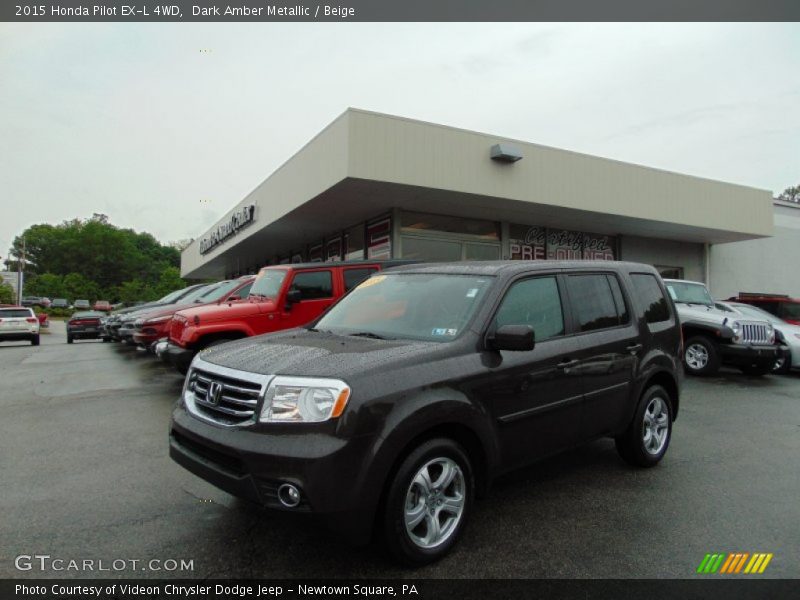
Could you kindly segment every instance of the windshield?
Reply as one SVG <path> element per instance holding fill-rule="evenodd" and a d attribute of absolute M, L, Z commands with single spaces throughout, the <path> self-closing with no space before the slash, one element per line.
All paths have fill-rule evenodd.
<path fill-rule="evenodd" d="M 714 302 L 708 291 L 704 285 L 699 283 L 678 282 L 672 281 L 664 281 L 670 295 L 675 302 L 690 304 L 697 304 L 713 306 Z"/>
<path fill-rule="evenodd" d="M 225 298 L 241 283 L 237 280 L 226 280 L 210 287 L 201 289 L 202 293 L 194 298 L 194 302 L 199 303 L 205 303 L 214 302 L 221 298 Z"/>
<path fill-rule="evenodd" d="M 283 282 L 286 276 L 286 270 L 280 269 L 264 269 L 259 273 L 252 286 L 250 292 L 250 296 L 259 296 L 276 299 L 280 291 Z"/>
<path fill-rule="evenodd" d="M 744 315 L 747 316 L 765 320 L 771 323 L 779 324 L 784 323 L 782 320 L 762 309 L 749 305 L 736 303 L 738 304 L 731 304 L 734 308 Z"/>
<path fill-rule="evenodd" d="M 432 274 L 381 274 L 367 279 L 336 305 L 315 325 L 315 330 L 330 331 L 337 334 L 392 339 L 410 339 L 441 342 L 450 341 L 464 331 L 490 284 L 492 278 L 483 276 Z"/>
<path fill-rule="evenodd" d="M 183 288 L 170 293 L 156 301 L 156 303 L 164 303 L 166 304 L 171 303 L 181 297 L 182 295 L 187 293 L 188 288 Z"/>

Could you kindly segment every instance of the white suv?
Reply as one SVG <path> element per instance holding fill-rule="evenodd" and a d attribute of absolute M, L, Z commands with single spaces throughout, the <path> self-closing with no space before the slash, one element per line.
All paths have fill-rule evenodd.
<path fill-rule="evenodd" d="M 32 309 L 24 307 L 0 307 L 0 342 L 5 341 L 12 341 L 29 340 L 33 346 L 38 346 L 40 342 L 40 326 L 39 321 Z"/>
<path fill-rule="evenodd" d="M 764 319 L 728 312 L 715 306 L 715 302 L 703 283 L 683 280 L 664 279 L 665 285 L 676 306 L 684 339 L 683 361 L 686 372 L 693 375 L 714 375 L 723 364 L 736 367 L 748 375 L 763 375 L 769 373 L 782 355 L 781 346 L 777 344 L 774 326 Z"/>

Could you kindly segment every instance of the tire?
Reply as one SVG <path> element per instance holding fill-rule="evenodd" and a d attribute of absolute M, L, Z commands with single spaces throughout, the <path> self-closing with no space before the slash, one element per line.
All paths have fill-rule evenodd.
<path fill-rule="evenodd" d="M 708 376 L 716 374 L 719 370 L 721 363 L 718 351 L 714 342 L 707 337 L 703 336 L 694 336 L 685 343 L 683 354 L 683 362 L 686 373 L 699 376 Z"/>
<path fill-rule="evenodd" d="M 456 543 L 465 525 L 471 510 L 475 486 L 472 466 L 468 456 L 461 446 L 449 439 L 435 438 L 424 442 L 412 451 L 402 462 L 394 475 L 387 484 L 386 500 L 382 512 L 382 530 L 386 547 L 398 559 L 407 565 L 419 566 L 436 561 L 449 552 Z M 449 478 L 444 487 L 430 485 L 441 481 L 443 476 Z M 439 533 L 432 532 L 431 525 L 435 520 Z M 413 518 L 417 523 L 407 526 L 407 519 Z M 449 470 L 450 476 L 444 475 L 445 468 Z"/>
<path fill-rule="evenodd" d="M 34 346 L 39 346 L 40 344 L 40 335 L 37 334 L 31 338 L 31 345 Z"/>
<path fill-rule="evenodd" d="M 672 400 L 664 388 L 658 385 L 654 385 L 646 389 L 640 400 L 634 417 L 627 430 L 621 435 L 614 438 L 618 454 L 629 464 L 640 467 L 652 467 L 659 463 L 667 451 L 671 438 L 673 417 Z M 654 435 L 655 431 L 660 431 L 660 435 Z"/>
<path fill-rule="evenodd" d="M 112 340 L 110 338 L 106 337 L 104 338 L 102 338 L 103 343 L 110 343 Z"/>
<path fill-rule="evenodd" d="M 73 339 L 72 336 L 67 336 L 67 342 L 68 344 L 72 344 L 73 343 Z"/>
<path fill-rule="evenodd" d="M 777 360 L 776 361 L 771 371 L 774 374 L 778 374 L 782 375 L 787 374 L 791 371 L 792 361 L 792 356 L 790 351 L 786 350 L 782 357 Z"/>

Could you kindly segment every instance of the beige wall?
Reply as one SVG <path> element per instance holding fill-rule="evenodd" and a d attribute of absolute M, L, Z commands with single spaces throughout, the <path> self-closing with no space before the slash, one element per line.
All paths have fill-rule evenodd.
<path fill-rule="evenodd" d="M 224 272 L 246 251 L 249 259 L 255 260 L 268 239 L 290 248 L 304 236 L 292 239 L 294 232 L 312 222 L 318 224 L 347 211 L 347 222 L 336 225 L 344 227 L 396 207 L 616 235 L 633 236 L 698 243 L 743 240 L 772 235 L 771 192 L 693 177 L 514 140 L 350 108 L 235 206 L 256 204 L 255 222 L 207 254 L 200 256 L 197 241 L 183 251 L 181 270 L 185 277 L 205 277 Z M 501 164 L 489 159 L 491 145 L 502 142 L 516 145 L 525 157 L 515 164 Z"/>
<path fill-rule="evenodd" d="M 359 111 L 350 111 L 350 176 L 530 202 L 599 213 L 613 219 L 614 215 L 728 231 L 746 237 L 770 235 L 772 227 L 771 210 L 772 194 L 767 191 L 674 173 L 504 138 L 401 118 Z M 521 149 L 524 158 L 513 164 L 503 164 L 489 159 L 490 147 L 495 143 L 508 141 Z"/>
<path fill-rule="evenodd" d="M 710 252 L 711 278 L 710 286 L 712 294 L 718 298 L 727 298 L 741 291 L 750 292 L 782 293 L 800 298 L 800 206 L 776 203 L 774 236 L 770 238 L 723 244 L 713 245 Z"/>
<path fill-rule="evenodd" d="M 684 268 L 684 278 L 701 282 L 705 280 L 705 270 L 703 256 L 704 251 L 703 244 L 678 242 L 674 241 L 630 236 L 621 236 L 621 260 L 637 262 L 661 266 L 680 267 Z"/>

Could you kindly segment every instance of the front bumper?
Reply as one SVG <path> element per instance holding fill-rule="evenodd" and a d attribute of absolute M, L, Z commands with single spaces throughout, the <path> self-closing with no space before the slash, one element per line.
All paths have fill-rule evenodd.
<path fill-rule="evenodd" d="M 375 495 L 366 493 L 364 476 L 373 439 L 367 436 L 343 440 L 332 433 L 336 423 L 317 424 L 312 432 L 307 430 L 301 435 L 287 433 L 269 432 L 264 429 L 216 426 L 194 418 L 183 406 L 174 410 L 170 435 L 170 456 L 181 466 L 223 490 L 271 509 L 313 514 L 325 520 L 328 526 L 346 535 L 352 542 L 363 543 L 369 540 L 375 506 L 365 505 L 365 499 Z M 296 508 L 287 508 L 278 501 L 277 490 L 282 483 L 289 483 L 300 489 L 301 501 Z"/>
<path fill-rule="evenodd" d="M 773 365 L 782 353 L 781 347 L 777 345 L 732 344 L 724 344 L 720 346 L 720 353 L 723 364 L 740 367 L 765 367 Z"/>
<path fill-rule="evenodd" d="M 187 371 L 196 352 L 194 349 L 181 347 L 169 342 L 168 342 L 161 355 L 162 359 L 183 372 Z"/>

